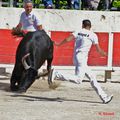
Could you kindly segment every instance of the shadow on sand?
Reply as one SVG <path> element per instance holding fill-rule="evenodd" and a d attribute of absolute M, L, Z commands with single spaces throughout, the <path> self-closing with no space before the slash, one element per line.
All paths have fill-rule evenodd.
<path fill-rule="evenodd" d="M 46 101 L 50 102 L 48 101 L 55 102 L 65 102 L 66 101 L 77 102 L 92 103 L 102 104 L 102 102 L 99 102 L 87 100 L 72 99 L 67 98 L 53 97 L 55 98 L 45 97 L 41 97 L 29 95 L 22 94 L 15 92 L 17 93 L 13 92 L 14 94 L 15 95 L 10 95 L 8 96 L 15 97 L 21 97 L 28 101 L 43 101 L 48 102 Z M 0 78 L 1 82 L 0 80 L 0 90 L 8 92 L 9 92 L 13 93 L 10 91 L 10 83 L 9 85 L 8 80 L 11 78 Z M 6 81 L 7 79 L 7 83 Z M 85 80 L 84 82 L 86 82 Z"/>
<path fill-rule="evenodd" d="M 11 95 L 11 97 L 22 97 L 26 99 L 24 100 L 31 101 L 43 101 L 50 102 L 48 101 L 55 102 L 63 102 L 67 101 L 76 102 L 80 102 L 93 103 L 97 103 L 102 104 L 102 102 L 91 101 L 87 100 L 88 101 L 84 100 L 78 100 L 74 99 L 62 98 L 58 97 L 54 98 L 44 97 L 38 97 L 29 95 L 19 94 L 16 93 L 15 95 Z"/>

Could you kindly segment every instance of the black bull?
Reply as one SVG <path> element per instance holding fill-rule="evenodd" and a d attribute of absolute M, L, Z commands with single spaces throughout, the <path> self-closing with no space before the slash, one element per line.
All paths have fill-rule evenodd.
<path fill-rule="evenodd" d="M 16 59 L 14 68 L 12 74 L 10 82 L 10 87 L 12 91 L 20 91 L 25 92 L 32 84 L 38 76 L 38 70 L 43 64 L 47 59 L 47 69 L 49 72 L 51 68 L 51 64 L 53 59 L 53 42 L 43 29 L 40 31 L 32 32 L 28 32 L 23 38 L 19 44 L 16 53 Z"/>

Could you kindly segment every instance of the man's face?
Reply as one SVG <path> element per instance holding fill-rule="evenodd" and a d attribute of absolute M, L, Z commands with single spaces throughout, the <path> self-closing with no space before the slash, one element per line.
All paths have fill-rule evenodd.
<path fill-rule="evenodd" d="M 26 3 L 24 7 L 24 8 L 26 12 L 26 14 L 29 14 L 32 10 L 33 6 L 32 3 Z"/>

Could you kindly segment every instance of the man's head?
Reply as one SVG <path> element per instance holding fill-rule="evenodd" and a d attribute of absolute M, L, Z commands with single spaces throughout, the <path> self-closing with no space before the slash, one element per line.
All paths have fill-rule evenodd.
<path fill-rule="evenodd" d="M 82 28 L 90 29 L 91 27 L 91 21 L 87 19 L 86 19 L 82 21 Z"/>
<path fill-rule="evenodd" d="M 25 0 L 24 3 L 24 7 L 26 14 L 28 14 L 32 11 L 33 5 L 32 1 L 30 0 Z"/>

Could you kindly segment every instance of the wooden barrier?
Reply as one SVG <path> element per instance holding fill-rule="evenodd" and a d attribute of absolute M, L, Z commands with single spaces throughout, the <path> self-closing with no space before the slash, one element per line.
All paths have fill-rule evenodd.
<path fill-rule="evenodd" d="M 120 68 L 120 42 L 119 38 L 120 34 L 119 32 L 115 33 L 100 32 L 96 32 L 98 36 L 100 45 L 108 54 L 108 56 L 107 57 L 103 57 L 98 54 L 95 49 L 95 46 L 93 45 L 90 52 L 88 61 L 88 65 L 94 69 L 103 70 L 105 70 L 105 81 L 107 78 L 109 79 L 111 75 L 111 72 L 115 70 L 119 70 Z M 16 38 L 11 35 L 11 30 L 5 29 L 0 29 L 0 64 L 14 64 L 15 62 L 15 56 L 16 50 L 18 45 L 21 40 L 21 38 Z M 54 46 L 54 56 L 53 63 L 51 63 L 55 66 L 67 66 L 67 68 L 73 66 L 73 55 L 74 41 L 71 41 L 71 42 L 59 47 Z M 60 41 L 67 37 L 71 32 L 57 31 L 51 31 L 50 34 L 52 40 L 55 41 Z"/>

